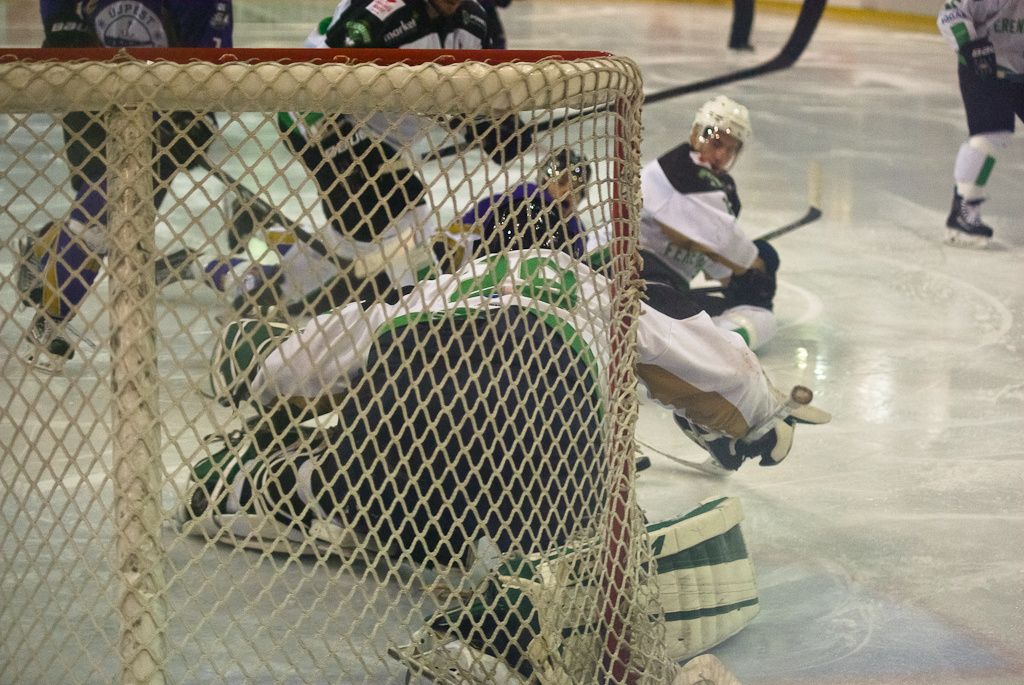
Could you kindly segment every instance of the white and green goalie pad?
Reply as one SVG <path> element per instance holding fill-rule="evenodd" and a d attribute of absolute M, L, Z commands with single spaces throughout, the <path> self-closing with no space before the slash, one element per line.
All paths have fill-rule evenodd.
<path fill-rule="evenodd" d="M 744 514 L 739 499 L 722 497 L 708 500 L 681 518 L 648 526 L 651 547 L 657 562 L 657 581 L 660 603 L 664 612 L 668 656 L 674 660 L 686 659 L 702 653 L 734 635 L 753 620 L 759 610 L 758 594 L 753 566 L 750 560 L 740 526 Z"/>
<path fill-rule="evenodd" d="M 475 589 L 472 602 L 430 616 L 411 644 L 388 651 L 413 672 L 447 683 L 503 682 L 508 683 L 538 682 L 545 685 L 580 682 L 593 667 L 593 655 L 601 650 L 597 633 L 600 589 L 592 570 L 600 567 L 601 553 L 596 545 L 582 544 L 545 555 L 521 556 L 501 565 Z M 667 660 L 680 661 L 703 653 L 738 632 L 754 618 L 759 608 L 754 573 L 740 528 L 744 511 L 736 498 L 719 498 L 707 501 L 681 518 L 648 526 L 648 533 L 655 559 L 657 601 L 650 592 L 633 601 L 652 619 L 652 637 L 656 620 L 664 619 Z M 633 640 L 643 641 L 634 627 Z"/>

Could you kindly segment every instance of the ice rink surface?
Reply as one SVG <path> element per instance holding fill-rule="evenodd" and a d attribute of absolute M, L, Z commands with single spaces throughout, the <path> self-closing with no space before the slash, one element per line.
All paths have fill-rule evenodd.
<path fill-rule="evenodd" d="M 781 330 L 758 354 L 776 386 L 807 385 L 815 391 L 815 403 L 834 414 L 831 425 L 798 428 L 795 447 L 786 462 L 769 469 L 749 463 L 729 479 L 705 476 L 671 460 L 700 456 L 659 408 L 644 405 L 637 435 L 653 466 L 639 476 L 639 502 L 652 522 L 683 513 L 711 495 L 739 497 L 747 513 L 743 528 L 760 587 L 761 613 L 749 627 L 714 650 L 744 685 L 799 683 L 858 685 L 1005 685 L 1024 682 L 1024 328 L 1024 223 L 1020 203 L 1024 156 L 1020 141 L 998 159 L 984 211 L 997 236 L 986 252 L 951 248 L 942 243 L 951 196 L 953 159 L 966 134 L 952 55 L 936 32 L 903 31 L 825 17 L 805 54 L 792 69 L 649 105 L 644 111 L 643 156 L 646 163 L 685 139 L 696 108 L 715 91 L 749 106 L 755 133 L 734 171 L 743 205 L 742 222 L 752 237 L 802 216 L 808 208 L 808 169 L 820 167 L 823 219 L 775 241 L 782 263 L 776 308 Z M 757 65 L 773 57 L 789 36 L 796 14 L 758 11 L 750 53 L 727 50 L 730 9 L 689 3 L 516 0 L 503 14 L 511 48 L 601 50 L 630 57 L 640 65 L 648 93 Z M 334 2 L 236 2 L 237 47 L 295 47 Z M 7 46 L 37 46 L 40 38 L 35 3 L 7 2 L 0 37 Z"/>

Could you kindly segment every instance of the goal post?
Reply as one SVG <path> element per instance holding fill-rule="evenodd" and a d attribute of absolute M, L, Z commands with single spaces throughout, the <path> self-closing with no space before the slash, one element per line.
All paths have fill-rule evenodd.
<path fill-rule="evenodd" d="M 518 51 L 8 50 L 0 54 L 0 155 L 9 181 L 0 193 L 0 445 L 1 525 L 10 532 L 0 542 L 0 682 L 203 682 L 219 680 L 401 682 L 407 673 L 438 682 L 663 682 L 668 669 L 649 544 L 634 492 L 635 342 L 642 83 L 635 63 L 606 53 Z M 530 298 L 543 301 L 551 273 L 538 274 L 512 315 L 420 317 L 383 308 L 402 290 L 442 271 L 436 246 L 480 227 L 468 218 L 482 199 L 498 206 L 528 184 L 543 185 L 553 154 L 575 154 L 576 207 L 557 221 L 561 231 L 577 225 L 588 282 L 572 292 L 609 316 L 538 329 Z M 332 321 L 373 331 L 363 371 L 343 398 L 325 390 L 326 412 L 257 402 L 259 371 L 282 342 L 298 331 L 328 329 Z M 42 312 L 58 320 L 74 353 L 55 375 L 24 363 Z M 335 315 L 356 300 L 355 312 L 393 312 L 385 322 Z M 452 359 L 458 341 L 470 368 L 439 368 L 434 359 Z M 434 390 L 467 379 L 439 404 Z M 372 203 L 352 188 L 375 185 Z M 551 355 L 553 340 L 577 356 Z M 465 292 L 450 309 L 473 309 Z M 321 357 L 315 368 L 328 375 L 333 362 Z M 399 360 L 388 375 L 373 364 Z M 89 214 L 99 196 L 104 215 Z"/>

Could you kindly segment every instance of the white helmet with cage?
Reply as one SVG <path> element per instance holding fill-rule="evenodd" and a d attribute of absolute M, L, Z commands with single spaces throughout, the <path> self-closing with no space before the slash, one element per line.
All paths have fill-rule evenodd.
<path fill-rule="evenodd" d="M 699 130 L 701 135 L 708 131 L 713 134 L 726 133 L 734 137 L 742 144 L 752 135 L 749 112 L 746 107 L 725 96 L 716 96 L 702 105 L 698 110 L 695 117 L 693 127 Z"/>
<path fill-rule="evenodd" d="M 710 166 L 715 173 L 725 173 L 733 167 L 745 143 L 752 135 L 748 109 L 725 96 L 716 96 L 702 105 L 696 113 L 691 134 L 691 145 Z"/>

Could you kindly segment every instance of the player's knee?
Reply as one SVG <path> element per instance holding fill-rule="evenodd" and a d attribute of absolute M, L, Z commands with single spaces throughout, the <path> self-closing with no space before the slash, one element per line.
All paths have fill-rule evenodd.
<path fill-rule="evenodd" d="M 1011 142 L 1013 134 L 1011 131 L 996 131 L 971 136 L 967 142 L 971 147 L 981 152 L 987 156 L 995 157 L 998 153 L 1007 149 Z"/>

